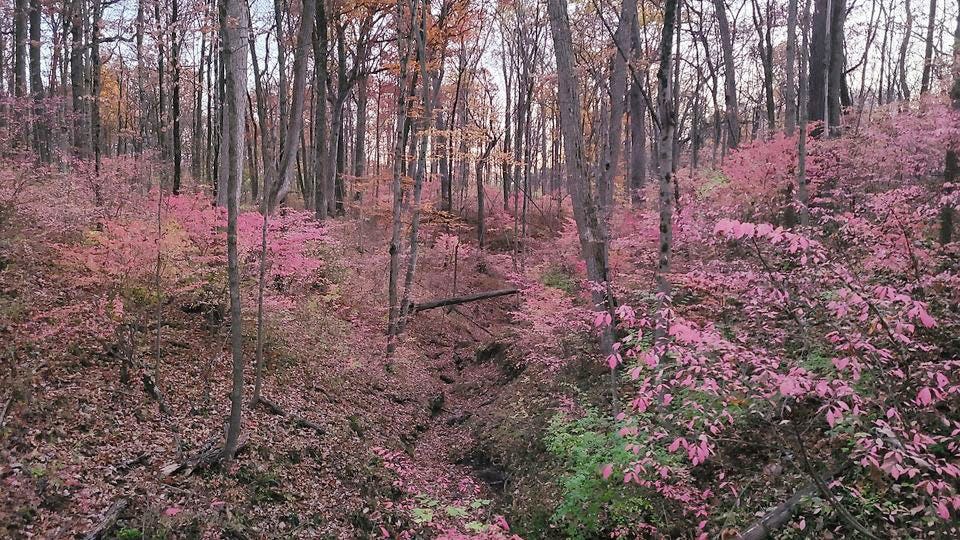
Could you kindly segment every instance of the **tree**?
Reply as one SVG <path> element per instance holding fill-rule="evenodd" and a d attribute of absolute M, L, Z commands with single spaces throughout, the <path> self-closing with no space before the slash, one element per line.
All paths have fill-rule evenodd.
<path fill-rule="evenodd" d="M 657 78 L 658 84 L 658 115 L 660 126 L 660 142 L 658 146 L 659 176 L 659 217 L 658 260 L 656 274 L 656 280 L 658 299 L 658 320 L 656 330 L 657 347 L 662 347 L 666 334 L 666 322 L 662 315 L 670 290 L 670 284 L 667 276 L 670 271 L 671 254 L 673 241 L 673 164 L 672 147 L 673 132 L 676 126 L 676 114 L 673 108 L 673 91 L 670 78 L 674 26 L 677 19 L 678 0 L 665 0 L 664 13 Z"/>
<path fill-rule="evenodd" d="M 567 187 L 570 195 L 581 248 L 581 254 L 586 266 L 588 279 L 598 285 L 592 289 L 594 305 L 600 310 L 608 312 L 612 317 L 615 307 L 609 282 L 606 237 L 591 186 L 584 147 L 580 92 L 573 59 L 572 38 L 567 12 L 566 0 L 548 0 L 547 5 L 555 52 L 558 81 L 558 103 L 564 147 L 564 163 L 567 173 Z M 608 325 L 601 332 L 601 353 L 606 358 L 612 354 L 613 340 L 612 331 Z M 616 400 L 614 396 L 612 409 L 617 410 Z"/>
<path fill-rule="evenodd" d="M 785 65 L 786 75 L 784 99 L 785 103 L 785 115 L 784 130 L 787 136 L 792 136 L 795 130 L 797 117 L 796 73 L 797 25 L 798 0 L 789 0 L 788 10 L 787 36 Z"/>
<path fill-rule="evenodd" d="M 823 120 L 826 133 L 837 135 L 841 117 L 841 86 L 843 85 L 845 56 L 844 47 L 844 22 L 846 14 L 846 0 L 816 0 L 812 25 L 811 48 L 809 55 L 808 86 L 809 94 L 808 111 L 810 119 Z"/>
<path fill-rule="evenodd" d="M 957 148 L 951 147 L 946 151 L 944 170 L 944 189 L 946 196 L 940 210 L 940 222 L 939 239 L 941 244 L 947 244 L 953 241 L 955 209 L 949 198 L 957 189 L 957 183 L 960 178 L 960 161 Z M 954 111 L 960 111 L 960 14 L 958 12 L 954 36 L 952 70 L 953 79 L 949 94 L 951 101 L 951 106 Z"/>
<path fill-rule="evenodd" d="M 246 100 L 246 86 L 243 81 L 247 81 L 247 57 L 246 53 L 249 25 L 246 8 L 241 5 L 241 0 L 224 0 L 231 10 L 225 15 L 221 12 L 221 54 L 220 59 L 223 72 L 223 112 L 221 116 L 221 139 L 218 158 L 217 201 L 218 206 L 226 206 L 230 197 L 239 201 L 245 149 L 245 131 L 246 109 L 243 105 Z M 235 184 L 230 184 L 230 175 L 236 173 L 237 179 Z M 231 76 L 237 83 L 230 85 L 226 84 Z M 230 129 L 235 124 L 237 129 Z"/>
<path fill-rule="evenodd" d="M 724 94 L 727 122 L 728 136 L 728 147 L 738 148 L 740 140 L 740 130 L 736 78 L 736 68 L 734 63 L 732 38 L 726 11 L 724 0 L 714 0 L 714 4 L 720 37 L 724 69 Z"/>
<path fill-rule="evenodd" d="M 924 61 L 922 73 L 920 93 L 925 94 L 930 90 L 931 74 L 933 59 L 934 37 L 934 33 L 936 22 L 937 0 L 930 0 L 928 17 L 927 32 L 925 41 L 924 56 Z"/>
<path fill-rule="evenodd" d="M 243 162 L 243 141 L 242 128 L 245 118 L 245 109 L 242 105 L 245 93 L 243 81 L 246 81 L 247 69 L 245 49 L 248 26 L 245 9 L 240 0 L 222 0 L 219 10 L 221 39 L 221 57 L 224 68 L 226 108 L 224 115 L 224 141 L 222 145 L 221 178 L 226 178 L 221 191 L 227 207 L 227 239 L 231 332 L 232 377 L 231 406 L 223 457 L 229 460 L 233 458 L 239 441 L 243 400 L 244 370 L 239 263 L 237 240 L 237 222 Z"/>

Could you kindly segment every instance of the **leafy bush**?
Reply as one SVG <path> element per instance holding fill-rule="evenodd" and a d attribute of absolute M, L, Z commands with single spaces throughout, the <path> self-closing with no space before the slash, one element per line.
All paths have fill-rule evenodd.
<path fill-rule="evenodd" d="M 573 539 L 594 538 L 613 531 L 624 533 L 637 530 L 638 524 L 655 520 L 650 502 L 645 495 L 645 490 L 635 484 L 625 484 L 610 478 L 604 471 L 626 468 L 636 457 L 625 449 L 624 439 L 616 434 L 611 423 L 594 409 L 589 409 L 583 417 L 573 420 L 560 413 L 552 419 L 548 428 L 545 442 L 549 452 L 561 460 L 564 473 L 560 480 L 563 496 L 552 517 L 553 524 L 567 537 Z"/>

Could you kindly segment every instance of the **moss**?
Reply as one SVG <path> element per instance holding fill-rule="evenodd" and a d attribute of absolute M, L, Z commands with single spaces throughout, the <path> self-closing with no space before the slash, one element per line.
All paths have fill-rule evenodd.
<path fill-rule="evenodd" d="M 541 274 L 541 282 L 546 286 L 558 289 L 570 294 L 575 294 L 578 288 L 576 280 L 573 275 L 560 267 L 555 266 L 547 269 Z"/>

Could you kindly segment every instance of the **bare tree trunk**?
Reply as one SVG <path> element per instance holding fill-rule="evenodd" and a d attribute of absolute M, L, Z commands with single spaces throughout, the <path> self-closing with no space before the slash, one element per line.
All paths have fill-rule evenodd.
<path fill-rule="evenodd" d="M 631 202 L 635 208 L 641 206 L 643 202 L 643 190 L 645 186 L 648 166 L 647 159 L 647 140 L 646 127 L 647 105 L 646 100 L 642 93 L 641 82 L 646 80 L 645 73 L 634 73 L 630 87 L 629 99 L 630 103 L 630 126 L 631 134 L 630 141 L 631 145 L 630 182 L 629 181 Z M 644 52 L 641 48 L 639 29 L 639 24 L 635 12 L 631 24 L 631 32 L 630 41 L 633 61 L 639 64 L 643 57 Z"/>
<path fill-rule="evenodd" d="M 567 182 L 581 246 L 581 251 L 586 267 L 588 280 L 605 286 L 605 290 L 593 288 L 593 300 L 598 308 L 613 314 L 615 308 L 609 282 L 607 256 L 607 247 L 604 242 L 603 222 L 599 219 L 589 180 L 584 148 L 580 93 L 573 59 L 572 36 L 568 18 L 566 0 L 548 0 L 547 9 L 554 42 L 558 79 L 558 104 L 563 135 L 565 164 L 567 171 Z M 614 338 L 612 328 L 606 326 L 601 333 L 601 352 L 605 358 L 612 354 Z M 617 412 L 618 406 L 614 396 L 612 409 Z M 669 38 L 672 43 L 672 30 Z"/>
<path fill-rule="evenodd" d="M 960 14 L 958 12 L 954 37 L 952 71 L 953 79 L 950 91 L 951 105 L 954 110 L 960 110 Z M 944 174 L 944 194 L 949 196 L 956 188 L 957 181 L 960 177 L 960 162 L 956 148 L 951 148 L 946 152 Z M 950 203 L 942 205 L 940 213 L 940 224 L 939 239 L 941 244 L 949 244 L 953 238 L 955 210 Z"/>
<path fill-rule="evenodd" d="M 728 132 L 728 146 L 735 149 L 740 143 L 740 128 L 737 98 L 736 75 L 733 53 L 733 45 L 724 0 L 714 0 L 715 9 L 720 35 L 725 77 L 724 93 Z"/>
<path fill-rule="evenodd" d="M 30 28 L 29 33 L 30 38 L 29 53 L 29 66 L 31 85 L 31 93 L 34 100 L 34 114 L 33 147 L 41 161 L 49 162 L 49 139 L 46 115 L 41 104 L 44 94 L 41 72 L 41 5 L 40 0 L 30 0 L 29 5 L 30 10 L 29 15 Z"/>
<path fill-rule="evenodd" d="M 91 28 L 90 59 L 89 63 L 91 84 L 90 115 L 90 136 L 93 143 L 95 166 L 95 174 L 99 176 L 101 167 L 102 137 L 100 108 L 101 70 L 100 47 L 100 34 L 102 26 L 102 7 L 101 0 L 93 0 L 93 18 Z"/>
<path fill-rule="evenodd" d="M 930 0 L 927 30 L 924 53 L 924 63 L 922 73 L 920 94 L 926 94 L 930 89 L 933 49 L 934 45 L 933 41 L 936 22 L 937 0 Z"/>
<path fill-rule="evenodd" d="M 913 16 L 911 8 L 910 0 L 905 0 L 904 7 L 906 15 L 906 25 L 903 38 L 900 49 L 898 65 L 900 92 L 904 100 L 910 100 L 910 91 L 907 79 L 906 57 L 909 46 L 909 41 L 912 33 L 913 21 Z"/>
<path fill-rule="evenodd" d="M 366 131 L 368 91 L 368 79 L 365 74 L 359 81 L 357 87 L 357 104 L 355 134 L 355 140 L 353 160 L 353 175 L 358 178 L 365 176 L 366 154 Z"/>
<path fill-rule="evenodd" d="M 247 62 L 247 54 L 249 25 L 246 8 L 242 4 L 241 0 L 222 0 L 228 3 L 231 11 L 227 14 L 229 25 L 224 25 L 224 35 L 221 58 L 225 87 L 221 137 L 218 173 L 218 186 L 229 187 L 233 192 L 223 189 L 218 189 L 217 202 L 218 206 L 226 206 L 230 197 L 239 202 L 242 181 L 245 146 L 245 116 L 246 109 L 242 104 L 246 98 Z M 236 173 L 236 182 L 231 183 L 230 175 Z M 228 84 L 232 76 L 234 83 Z"/>
<path fill-rule="evenodd" d="M 239 439 L 241 424 L 244 363 L 242 345 L 242 317 L 240 301 L 240 283 L 237 241 L 237 221 L 239 206 L 239 187 L 243 165 L 243 138 L 241 130 L 246 112 L 241 100 L 246 79 L 246 36 L 248 32 L 246 14 L 240 0 L 223 0 L 220 5 L 219 14 L 222 39 L 222 57 L 225 68 L 226 106 L 224 117 L 226 121 L 225 142 L 222 146 L 226 158 L 220 164 L 226 178 L 226 187 L 223 191 L 228 213 L 227 237 L 229 291 L 231 310 L 231 350 L 233 363 L 232 376 L 231 407 L 223 455 L 228 460 L 233 458 Z"/>
<path fill-rule="evenodd" d="M 74 119 L 73 142 L 80 156 L 88 159 L 89 139 L 89 131 L 86 127 L 87 113 L 86 106 L 86 88 L 83 75 L 84 67 L 83 17 L 81 0 L 71 0 L 70 9 L 70 33 L 71 37 L 70 70 L 72 105 L 72 112 Z"/>
<path fill-rule="evenodd" d="M 622 127 L 625 108 L 627 61 L 624 51 L 629 50 L 632 23 L 636 16 L 636 0 L 623 0 L 618 28 L 613 37 L 615 43 L 608 92 L 610 106 L 608 129 L 601 159 L 598 183 L 598 189 L 601 218 L 605 223 L 601 230 L 607 231 L 613 207 L 614 179 L 618 174 L 623 135 Z"/>
<path fill-rule="evenodd" d="M 658 116 L 660 120 L 660 141 L 658 149 L 659 167 L 659 235 L 658 262 L 656 276 L 658 299 L 658 311 L 655 334 L 656 346 L 662 346 L 667 334 L 667 323 L 662 314 L 670 291 L 670 284 L 667 276 L 670 271 L 670 267 L 673 233 L 672 221 L 673 217 L 673 195 L 672 144 L 673 132 L 676 126 L 676 113 L 673 109 L 673 89 L 670 80 L 670 72 L 673 53 L 672 48 L 674 27 L 678 9 L 678 0 L 665 0 L 664 9 L 664 16 L 658 74 Z"/>
<path fill-rule="evenodd" d="M 179 19 L 179 0 L 171 0 L 171 25 L 172 29 L 171 40 L 171 67 L 173 81 L 171 112 L 172 116 L 173 142 L 172 149 L 174 162 L 173 167 L 174 171 L 172 193 L 177 196 L 180 192 L 182 179 L 182 141 L 180 115 L 181 86 L 180 81 L 180 45 L 178 29 Z"/>
<path fill-rule="evenodd" d="M 395 351 L 401 310 L 398 285 L 402 216 L 402 203 L 405 191 L 402 185 L 402 178 L 405 170 L 404 155 L 406 144 L 405 136 L 409 123 L 407 108 L 409 93 L 408 70 L 407 66 L 410 54 L 409 35 L 398 38 L 398 43 L 400 62 L 396 109 L 397 113 L 394 146 L 392 190 L 393 201 L 392 208 L 392 230 L 389 251 L 390 259 L 388 285 L 388 301 L 389 305 L 386 354 L 387 360 L 386 369 L 392 369 L 392 356 Z M 398 35 L 404 26 L 404 0 L 398 0 L 395 19 Z M 409 33 L 415 32 L 416 9 L 418 0 L 413 0 L 410 11 Z"/>
<path fill-rule="evenodd" d="M 799 110 L 798 158 L 797 177 L 797 203 L 800 219 L 800 224 L 805 227 L 809 225 L 809 200 L 806 173 L 806 148 L 808 113 L 807 93 L 809 81 L 807 66 L 810 50 L 808 40 L 809 18 L 809 6 L 810 0 L 805 0 L 804 10 L 802 14 L 801 25 L 802 44 L 800 53 Z"/>
<path fill-rule="evenodd" d="M 788 11 L 786 54 L 786 61 L 785 106 L 785 117 L 784 128 L 787 136 L 793 136 L 796 127 L 797 113 L 796 78 L 796 60 L 797 38 L 796 32 L 798 9 L 798 0 L 789 0 Z"/>
<path fill-rule="evenodd" d="M 427 29 L 428 2 L 424 0 L 422 9 L 420 30 L 415 33 L 418 51 L 420 75 L 422 87 L 422 105 L 424 113 L 421 123 L 420 145 L 414 182 L 408 258 L 398 324 L 398 332 L 402 332 L 412 306 L 413 282 L 418 261 L 419 233 L 422 187 L 427 165 L 426 161 L 427 149 L 429 142 L 428 134 L 433 112 L 433 100 L 430 94 L 430 82 L 427 69 L 428 58 L 427 40 L 428 36 Z"/>
<path fill-rule="evenodd" d="M 139 0 L 137 6 L 137 13 L 135 25 L 136 56 L 137 66 L 137 88 L 138 120 L 138 134 L 136 146 L 138 155 L 142 154 L 146 138 L 146 106 L 145 83 L 144 58 L 143 52 L 144 20 L 145 13 L 144 4 L 144 0 Z"/>
<path fill-rule="evenodd" d="M 17 97 L 22 97 L 26 95 L 27 91 L 27 63 L 26 59 L 27 51 L 27 24 L 29 7 L 28 6 L 28 0 L 15 0 L 14 15 L 14 92 Z"/>
<path fill-rule="evenodd" d="M 325 9 L 325 0 L 317 0 L 317 8 L 316 25 L 313 42 L 314 54 L 314 89 L 316 94 L 314 109 L 314 124 L 315 134 L 313 144 L 313 169 L 314 211 L 317 219 L 323 219 L 328 216 L 328 199 L 333 195 L 327 193 L 325 160 L 327 155 L 327 123 L 326 118 L 328 73 L 327 62 L 327 19 Z"/>
<path fill-rule="evenodd" d="M 283 139 L 281 156 L 274 184 L 270 188 L 267 208 L 267 212 L 272 212 L 288 193 L 290 188 L 290 174 L 299 149 L 300 133 L 303 127 L 303 112 L 305 97 L 306 75 L 306 65 L 314 22 L 316 0 L 304 0 L 296 52 L 294 59 L 294 76 L 292 94 L 292 101 Z"/>
<path fill-rule="evenodd" d="M 768 6 L 766 19 L 761 12 L 761 7 L 758 0 L 753 0 L 753 6 L 752 13 L 754 21 L 754 25 L 758 35 L 758 48 L 761 59 L 763 79 L 763 87 L 765 100 L 768 137 L 776 131 L 776 121 L 773 91 L 773 48 L 771 36 L 770 10 Z"/>

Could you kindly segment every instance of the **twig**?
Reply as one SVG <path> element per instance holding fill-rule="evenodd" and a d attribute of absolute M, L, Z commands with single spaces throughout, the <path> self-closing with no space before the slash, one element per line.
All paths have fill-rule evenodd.
<path fill-rule="evenodd" d="M 806 472 L 813 480 L 821 494 L 828 500 L 830 504 L 846 524 L 867 538 L 874 540 L 880 540 L 861 524 L 843 507 L 823 480 L 813 469 L 809 461 L 805 447 L 799 432 L 795 424 L 793 424 L 793 432 L 797 443 L 802 465 Z"/>
<path fill-rule="evenodd" d="M 0 411 L 0 429 L 2 429 L 5 422 L 7 412 L 9 407 L 13 400 L 12 394 L 4 403 L 2 411 Z"/>
<path fill-rule="evenodd" d="M 126 509 L 129 504 L 128 498 L 118 498 L 107 511 L 103 518 L 95 528 L 84 537 L 84 540 L 98 540 L 104 537 L 113 527 L 122 512 Z"/>

